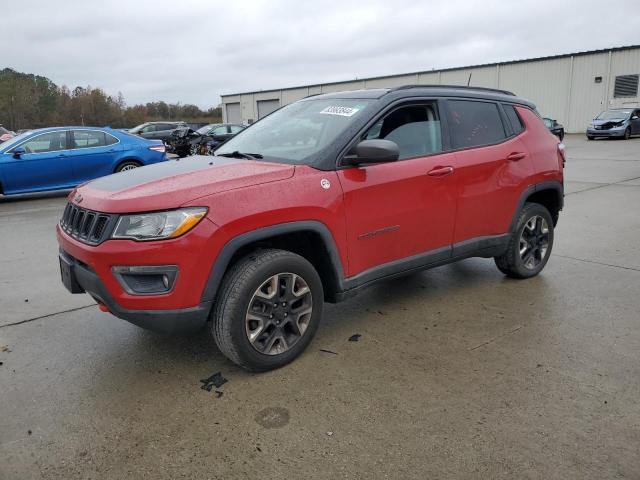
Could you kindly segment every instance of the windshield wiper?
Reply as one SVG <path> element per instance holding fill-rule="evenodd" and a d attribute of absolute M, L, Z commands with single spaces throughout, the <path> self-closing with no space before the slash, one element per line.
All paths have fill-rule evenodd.
<path fill-rule="evenodd" d="M 255 159 L 262 159 L 263 155 L 256 153 L 245 153 L 237 151 L 232 151 L 234 152 L 218 154 L 216 155 L 218 156 L 234 158 Z"/>

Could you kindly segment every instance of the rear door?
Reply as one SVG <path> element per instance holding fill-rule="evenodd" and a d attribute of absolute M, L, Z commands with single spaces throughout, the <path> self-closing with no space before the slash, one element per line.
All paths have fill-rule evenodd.
<path fill-rule="evenodd" d="M 400 160 L 392 162 L 340 169 L 337 173 L 343 190 L 346 213 L 349 257 L 349 276 L 354 276 L 374 267 L 430 252 L 429 259 L 435 261 L 449 257 L 455 217 L 455 177 L 452 166 L 456 155 L 452 153 L 443 153 L 442 134 L 438 104 L 433 100 L 396 107 L 374 124 L 359 140 L 370 139 L 384 139 L 393 141 L 399 146 Z"/>
<path fill-rule="evenodd" d="M 2 171 L 3 185 L 4 192 L 8 194 L 25 192 L 71 188 L 75 185 L 67 145 L 67 131 L 61 130 L 36 135 L 21 143 L 2 155 L 0 159 L 0 167 Z M 25 153 L 18 158 L 13 156 L 13 151 L 20 147 L 25 148 Z"/>
<path fill-rule="evenodd" d="M 114 172 L 114 166 L 115 158 L 120 148 L 119 140 L 114 136 L 103 131 L 78 129 L 70 131 L 71 149 L 69 152 L 72 167 L 76 183 L 81 183 L 92 179 L 110 174 Z"/>
<path fill-rule="evenodd" d="M 527 149 L 521 139 L 524 129 L 522 121 L 512 106 L 508 105 L 504 109 L 496 102 L 471 99 L 450 99 L 446 101 L 447 109 L 447 122 L 451 136 L 451 143 L 456 155 L 455 164 L 458 194 L 456 223 L 453 241 L 454 244 L 481 237 L 501 235 L 507 232 L 515 209 L 518 204 L 520 195 L 532 173 L 531 160 L 528 156 Z M 513 118 L 513 128 L 507 115 Z"/>

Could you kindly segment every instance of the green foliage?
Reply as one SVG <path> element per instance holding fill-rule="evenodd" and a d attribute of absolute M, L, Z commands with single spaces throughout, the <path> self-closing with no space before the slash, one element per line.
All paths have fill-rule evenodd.
<path fill-rule="evenodd" d="M 203 111 L 195 105 L 168 104 L 162 101 L 149 103 L 142 105 L 127 106 L 121 92 L 116 96 L 108 96 L 101 88 L 77 87 L 72 90 L 65 86 L 59 87 L 46 77 L 17 72 L 9 68 L 0 70 L 0 124 L 11 130 L 38 128 L 50 126 L 76 125 L 109 126 L 116 128 L 131 127 L 147 121 L 162 120 L 178 120 L 213 123 L 221 121 L 221 108 L 213 108 Z"/>

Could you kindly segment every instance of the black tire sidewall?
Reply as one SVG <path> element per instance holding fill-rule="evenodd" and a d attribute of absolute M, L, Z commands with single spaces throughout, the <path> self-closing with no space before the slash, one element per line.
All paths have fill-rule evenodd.
<path fill-rule="evenodd" d="M 516 240 L 513 244 L 514 252 L 510 252 L 513 256 L 513 263 L 518 275 L 524 278 L 535 276 L 544 268 L 550 257 L 554 240 L 554 224 L 550 213 L 544 206 L 537 204 L 531 203 L 526 205 L 515 232 Z M 540 216 L 544 218 L 547 223 L 549 230 L 549 240 L 548 249 L 544 259 L 532 270 L 525 267 L 519 252 L 519 240 L 528 220 L 535 216 Z"/>
<path fill-rule="evenodd" d="M 324 299 L 322 284 L 319 276 L 311 264 L 303 258 L 291 253 L 259 266 L 249 280 L 238 287 L 239 294 L 237 300 L 229 308 L 225 308 L 223 312 L 225 322 L 229 322 L 229 331 L 231 335 L 231 341 L 236 351 L 240 355 L 243 365 L 255 371 L 265 371 L 281 367 L 291 362 L 305 350 L 315 335 L 321 319 Z M 263 282 L 277 273 L 293 273 L 302 277 L 311 290 L 313 310 L 310 323 L 303 336 L 286 352 L 276 355 L 266 355 L 259 352 L 252 346 L 246 334 L 245 319 L 249 303 L 255 292 Z"/>

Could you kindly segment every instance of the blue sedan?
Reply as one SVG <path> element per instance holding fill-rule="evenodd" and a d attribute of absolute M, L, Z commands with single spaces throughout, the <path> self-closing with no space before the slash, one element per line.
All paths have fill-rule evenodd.
<path fill-rule="evenodd" d="M 79 127 L 56 127 L 29 131 L 0 144 L 0 193 L 5 195 L 53 190 L 68 189 L 95 178 L 166 160 L 165 146 L 160 140 L 149 140 L 117 130 L 109 128 Z"/>

